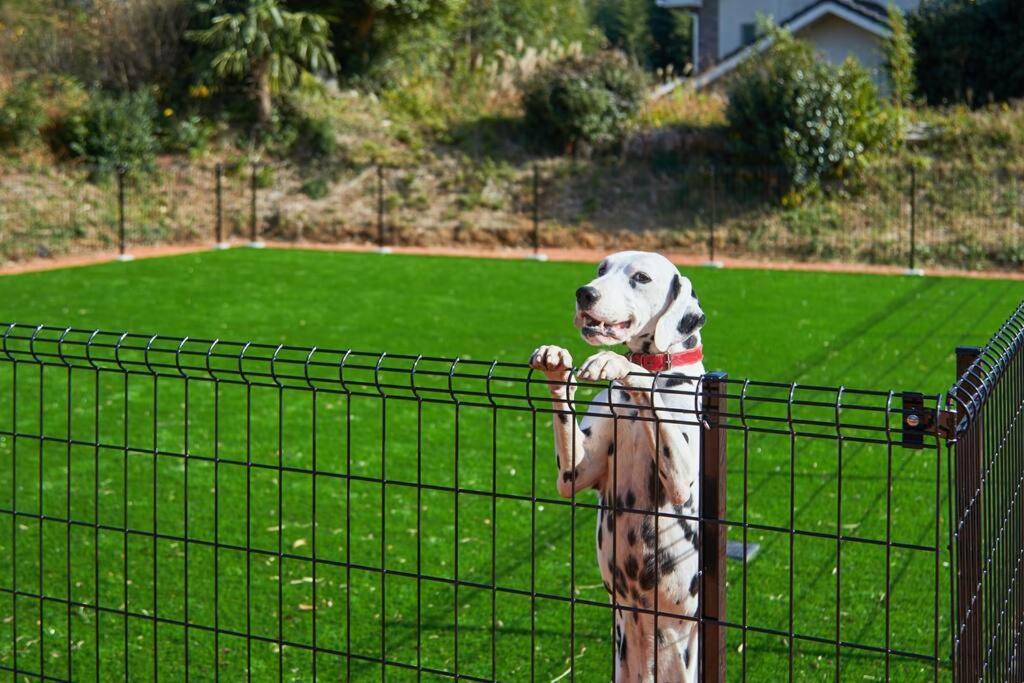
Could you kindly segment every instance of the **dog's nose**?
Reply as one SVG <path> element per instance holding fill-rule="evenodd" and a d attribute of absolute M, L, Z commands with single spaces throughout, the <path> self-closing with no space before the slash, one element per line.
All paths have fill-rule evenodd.
<path fill-rule="evenodd" d="M 600 298 L 600 294 L 594 287 L 588 286 L 580 287 L 576 292 L 576 299 L 578 304 L 581 309 L 585 309 L 589 308 Z"/>

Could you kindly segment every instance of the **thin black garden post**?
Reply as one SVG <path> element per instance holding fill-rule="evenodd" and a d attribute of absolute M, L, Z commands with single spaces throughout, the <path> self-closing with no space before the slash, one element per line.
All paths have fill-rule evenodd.
<path fill-rule="evenodd" d="M 910 169 L 909 204 L 910 212 L 909 237 L 909 262 L 906 274 L 913 275 L 924 275 L 923 270 L 916 268 L 916 234 L 917 212 L 917 174 L 916 167 L 911 164 Z"/>
<path fill-rule="evenodd" d="M 119 253 L 117 259 L 120 261 L 129 261 L 134 258 L 126 252 L 126 229 L 125 206 L 125 177 L 127 173 L 127 165 L 123 163 L 119 163 L 116 169 L 116 176 L 118 199 Z"/>
<path fill-rule="evenodd" d="M 983 574 L 981 473 L 982 473 L 983 429 L 980 410 L 964 433 L 958 436 L 955 445 L 955 516 L 951 521 L 956 538 L 956 596 L 957 600 L 954 661 L 954 679 L 960 681 L 978 681 L 982 675 L 982 664 L 985 658 L 982 648 L 982 609 L 983 595 L 980 589 Z M 958 381 L 983 351 L 977 347 L 957 347 L 956 352 L 956 372 Z"/>
<path fill-rule="evenodd" d="M 709 259 L 705 265 L 709 267 L 719 268 L 724 265 L 715 259 L 715 231 L 717 220 L 717 172 L 716 165 L 712 163 L 708 167 L 707 171 L 709 182 L 709 194 L 711 206 L 711 214 L 708 226 L 708 247 Z"/>
<path fill-rule="evenodd" d="M 222 194 L 223 164 L 219 161 L 215 166 L 215 186 L 216 208 L 215 226 L 216 238 L 215 249 L 226 249 L 230 246 L 223 240 L 223 217 Z"/>
<path fill-rule="evenodd" d="M 699 618 L 702 680 L 706 683 L 724 683 L 726 679 L 726 629 L 719 624 L 726 621 L 726 537 L 727 527 L 719 522 L 726 519 L 726 487 L 727 457 L 725 424 L 726 414 L 726 372 L 707 373 L 702 379 L 702 436 L 701 440 L 700 489 L 701 589 L 699 601 Z"/>
<path fill-rule="evenodd" d="M 529 258 L 541 261 L 547 260 L 547 256 L 540 253 L 540 175 L 538 163 L 534 162 L 532 170 L 532 197 L 531 201 L 532 215 L 532 243 L 533 251 Z"/>
<path fill-rule="evenodd" d="M 384 182 L 384 169 L 383 164 L 377 162 L 377 229 L 378 235 L 377 240 L 379 253 L 385 254 L 391 251 L 384 243 L 385 237 L 385 225 Z"/>
<path fill-rule="evenodd" d="M 263 242 L 258 239 L 257 232 L 257 186 L 258 182 L 257 175 L 259 169 L 259 165 L 256 161 L 251 163 L 250 188 L 250 241 L 248 246 L 252 248 L 261 248 L 265 246 Z"/>

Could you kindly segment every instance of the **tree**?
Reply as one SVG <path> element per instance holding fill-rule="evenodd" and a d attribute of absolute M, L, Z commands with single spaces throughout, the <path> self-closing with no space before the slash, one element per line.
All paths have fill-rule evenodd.
<path fill-rule="evenodd" d="M 898 107 L 908 106 L 912 103 L 916 86 L 914 71 L 914 49 L 910 35 L 907 28 L 906 18 L 901 10 L 890 3 L 888 14 L 891 33 L 885 44 L 885 56 L 889 79 L 891 100 Z"/>
<path fill-rule="evenodd" d="M 252 98 L 257 107 L 260 122 L 267 125 L 273 113 L 272 96 L 293 87 L 304 73 L 319 71 L 334 73 L 338 67 L 331 51 L 328 24 L 322 16 L 306 12 L 293 12 L 281 9 L 277 0 L 248 0 L 243 11 L 215 16 L 208 28 L 188 32 L 189 38 L 216 51 L 209 64 L 219 78 L 243 78 L 249 81 Z"/>
<path fill-rule="evenodd" d="M 1018 0 L 923 0 L 920 6 L 907 16 L 916 54 L 916 75 L 920 93 L 933 105 L 958 100 L 977 106 L 990 101 L 1006 101 L 1024 96 L 1024 8 L 1024 4 Z"/>
<path fill-rule="evenodd" d="M 686 11 L 661 7 L 653 0 L 596 0 L 593 5 L 593 20 L 611 46 L 626 53 L 636 61 L 650 69 L 659 69 L 671 66 L 682 71 L 691 59 L 692 16 Z"/>

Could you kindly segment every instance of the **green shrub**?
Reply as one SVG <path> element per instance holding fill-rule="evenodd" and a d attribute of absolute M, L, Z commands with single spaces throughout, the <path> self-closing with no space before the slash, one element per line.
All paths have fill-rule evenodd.
<path fill-rule="evenodd" d="M 312 199 L 320 199 L 328 195 L 329 185 L 326 179 L 321 176 L 315 176 L 305 180 L 301 186 L 300 191 L 308 197 Z"/>
<path fill-rule="evenodd" d="M 795 39 L 786 31 L 773 28 L 774 44 L 759 58 L 746 61 L 730 88 L 727 115 L 731 136 L 740 155 L 750 160 L 783 168 L 791 188 L 800 191 L 821 186 L 823 182 L 840 178 L 853 173 L 866 161 L 865 157 L 891 140 L 895 132 L 895 118 L 881 108 L 875 87 L 865 69 L 851 58 L 838 68 L 816 57 L 811 46 Z"/>
<path fill-rule="evenodd" d="M 41 104 L 39 87 L 35 81 L 26 79 L 18 82 L 6 92 L 0 105 L 0 148 L 9 148 L 23 145 L 38 135 L 40 128 L 45 124 L 46 118 Z"/>
<path fill-rule="evenodd" d="M 574 146 L 581 142 L 602 148 L 620 139 L 641 107 L 646 91 L 646 80 L 643 72 L 620 53 L 603 52 L 591 55 L 567 57 L 539 71 L 525 83 L 523 97 L 527 124 L 532 129 L 555 144 Z"/>
<path fill-rule="evenodd" d="M 170 109 L 164 109 L 159 134 L 159 141 L 163 150 L 169 152 L 194 154 L 205 150 L 209 143 L 211 132 L 209 125 L 200 117 L 196 115 L 182 116 L 177 114 Z"/>
<path fill-rule="evenodd" d="M 332 123 L 329 119 L 312 117 L 298 104 L 289 98 L 284 98 L 274 110 L 270 132 L 266 142 L 271 150 L 278 155 L 289 155 L 305 159 L 318 159 L 332 155 L 337 151 L 336 132 Z"/>
<path fill-rule="evenodd" d="M 105 175 L 122 163 L 127 164 L 134 171 L 147 172 L 152 171 L 155 152 L 158 148 L 154 122 L 157 107 L 153 98 L 148 92 L 141 91 L 115 96 L 100 92 L 94 93 L 84 108 L 68 116 L 63 123 L 58 137 L 69 153 L 91 164 L 96 175 Z"/>

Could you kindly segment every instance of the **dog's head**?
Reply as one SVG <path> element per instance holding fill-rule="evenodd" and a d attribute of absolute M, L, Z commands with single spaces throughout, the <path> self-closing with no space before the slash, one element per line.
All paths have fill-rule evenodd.
<path fill-rule="evenodd" d="M 625 343 L 634 351 L 663 352 L 677 344 L 681 348 L 691 348 L 699 344 L 699 330 L 705 322 L 705 316 L 698 303 L 689 279 L 679 274 L 677 268 L 662 255 L 650 252 L 626 251 L 610 255 L 599 264 L 596 278 L 576 291 L 576 311 L 574 322 L 585 341 L 595 346 Z"/>

